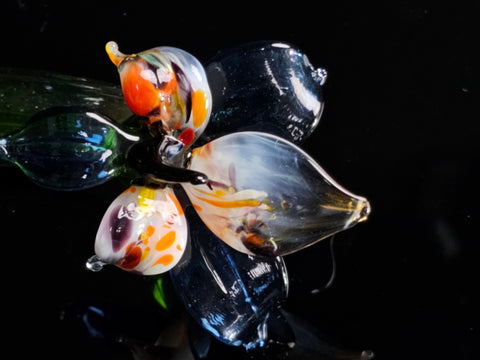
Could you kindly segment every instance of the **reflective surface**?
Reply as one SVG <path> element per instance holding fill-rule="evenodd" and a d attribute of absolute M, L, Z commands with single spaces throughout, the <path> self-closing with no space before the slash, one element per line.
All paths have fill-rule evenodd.
<path fill-rule="evenodd" d="M 480 330 L 478 282 L 479 264 L 477 185 L 475 171 L 479 162 L 477 127 L 478 65 L 477 44 L 478 7 L 466 2 L 455 3 L 406 1 L 377 4 L 362 2 L 322 2 L 319 6 L 294 4 L 277 17 L 259 7 L 237 6 L 233 17 L 226 11 L 221 16 L 203 3 L 189 4 L 176 12 L 162 3 L 152 3 L 146 11 L 134 2 L 120 0 L 111 5 L 86 0 L 79 4 L 49 0 L 2 2 L 2 64 L 57 71 L 116 83 L 119 77 L 105 55 L 104 42 L 114 38 L 127 53 L 164 44 L 185 49 L 205 63 L 220 49 L 258 39 L 279 39 L 298 45 L 314 65 L 327 68 L 329 77 L 324 85 L 325 108 L 316 131 L 301 146 L 332 176 L 351 191 L 366 196 L 374 207 L 368 222 L 335 235 L 337 274 L 331 286 L 324 290 L 328 244 L 324 240 L 302 251 L 285 257 L 290 279 L 289 295 L 283 309 L 298 319 L 296 346 L 291 349 L 269 343 L 265 351 L 247 352 L 241 347 L 228 346 L 189 324 L 186 329 L 195 346 L 184 348 L 196 359 L 289 360 L 303 347 L 302 359 L 343 359 L 371 350 L 377 359 L 395 360 L 456 359 L 475 360 L 480 358 Z M 172 349 L 185 343 L 168 342 L 168 333 L 181 340 L 170 325 L 185 325 L 182 301 L 172 302 L 167 313 L 152 297 L 152 281 L 110 266 L 95 274 L 85 269 L 85 261 L 92 253 L 92 243 L 105 210 L 126 187 L 116 179 L 81 192 L 54 192 L 32 184 L 18 168 L 10 167 L 2 172 L 2 195 L 0 203 L 2 239 L 12 246 L 4 258 L 4 308 L 11 316 L 4 317 L 5 345 L 20 358 L 44 356 L 68 359 L 87 359 L 188 358 Z M 274 337 L 290 338 L 281 325 L 268 327 L 283 332 Z M 105 337 L 93 336 L 84 319 L 99 332 Z M 70 41 L 59 41 L 67 34 Z"/>
<path fill-rule="evenodd" d="M 210 123 L 203 136 L 207 139 L 239 130 L 262 131 L 280 136 L 292 142 L 301 143 L 310 135 L 319 123 L 324 106 L 322 85 L 326 82 L 327 74 L 325 69 L 313 67 L 306 54 L 294 46 L 284 42 L 265 41 L 246 44 L 242 46 L 224 49 L 206 63 L 207 76 L 211 87 L 213 99 L 213 111 Z"/>
<path fill-rule="evenodd" d="M 83 77 L 76 77 L 58 73 L 54 71 L 47 72 L 36 69 L 8 67 L 0 67 L 0 136 L 18 130 L 30 118 L 37 112 L 53 107 L 66 106 L 83 106 L 97 113 L 102 114 L 118 122 L 123 122 L 133 114 L 126 104 L 119 87 L 113 84 Z"/>
<path fill-rule="evenodd" d="M 0 140 L 0 160 L 15 164 L 33 181 L 39 185 L 58 190 L 80 190 L 99 185 L 126 171 L 126 155 L 132 145 L 141 138 L 136 134 L 129 134 L 104 115 L 93 112 L 88 108 L 78 107 L 53 107 L 37 113 L 27 122 L 24 127 Z"/>
<path fill-rule="evenodd" d="M 192 203 L 202 219 L 215 234 L 232 247 L 246 254 L 267 256 L 284 255 L 300 250 L 338 232 L 349 228 L 365 220 L 370 212 L 370 205 L 366 199 L 352 194 L 336 183 L 310 156 L 294 145 L 276 136 L 257 132 L 243 132 L 222 136 L 193 151 L 190 169 L 204 173 L 208 176 L 210 189 L 207 185 L 195 186 L 188 184 L 183 185 Z"/>
<path fill-rule="evenodd" d="M 366 199 L 354 196 L 336 184 L 308 155 L 291 143 L 275 135 L 257 132 L 246 132 L 224 135 L 189 153 L 184 152 L 204 130 L 210 111 L 210 90 L 200 63 L 191 55 L 180 49 L 161 47 L 128 56 L 121 53 L 114 41 L 105 46 L 109 57 L 118 68 L 125 99 L 132 111 L 144 118 L 155 138 L 133 145 L 127 156 L 128 162 L 145 177 L 147 186 L 130 188 L 115 200 L 104 215 L 95 244 L 96 255 L 87 260 L 87 267 L 94 271 L 100 270 L 105 263 L 112 263 L 125 270 L 144 275 L 156 275 L 170 270 L 179 296 L 192 316 L 204 330 L 226 344 L 253 349 L 265 346 L 269 341 L 267 321 L 270 316 L 282 317 L 278 311 L 280 302 L 287 298 L 288 276 L 283 260 L 279 256 L 294 252 L 365 220 L 371 210 Z M 298 98 L 280 94 L 281 101 L 288 105 L 312 96 L 298 79 L 293 67 L 309 66 L 308 60 L 286 45 L 275 43 L 264 47 L 287 49 L 291 59 L 284 58 L 290 65 L 275 71 L 288 73 L 291 78 L 284 91 L 293 91 Z M 181 182 L 194 208 L 210 231 L 192 214 L 189 234 L 181 206 L 167 182 Z M 315 128 L 321 113 L 321 104 L 309 102 L 312 119 L 307 118 L 294 121 L 305 121 L 309 130 Z M 259 56 L 255 46 L 243 52 L 243 58 L 266 63 L 272 60 L 272 54 L 266 53 Z M 211 77 L 210 84 L 238 94 L 251 92 L 255 96 L 254 86 L 230 89 Z M 272 98 L 255 111 L 275 112 L 277 100 Z M 163 288 L 158 281 L 154 293 L 156 301 L 165 308 Z M 282 123 L 279 128 L 282 136 L 300 142 L 301 137 L 294 137 L 288 130 L 292 127 Z M 265 124 L 276 124 L 273 117 L 255 121 L 258 127 L 264 129 Z M 252 105 L 248 99 L 238 99 L 234 106 L 247 109 Z M 322 85 L 326 76 L 324 70 L 315 71 L 315 80 Z M 317 201 L 298 196 L 304 192 L 320 195 Z M 231 132 L 245 129 L 238 123 L 224 127 Z M 174 267 L 180 259 L 187 244 L 187 233 L 191 242 L 178 267 Z M 253 159 L 258 170 L 258 175 L 251 170 Z M 291 114 L 283 113 L 279 119 L 292 118 Z M 242 74 L 237 74 L 230 80 L 239 81 Z M 260 153 L 265 153 L 263 161 L 257 159 Z M 185 183 L 183 174 L 192 175 Z M 239 256 L 235 249 L 250 256 Z M 225 113 L 220 108 L 212 114 Z M 168 197 L 174 203 L 170 207 L 167 203 Z M 233 248 L 224 247 L 220 239 Z M 159 188 L 150 187 L 153 180 Z M 263 254 L 266 258 L 252 256 Z"/>
<path fill-rule="evenodd" d="M 212 102 L 209 85 L 203 67 L 195 57 L 182 49 L 165 46 L 143 51 L 137 54 L 127 55 L 120 52 L 116 43 L 111 41 L 106 44 L 106 50 L 112 62 L 118 67 L 123 93 L 127 103 L 135 114 L 148 118 L 149 125 L 158 123 L 166 134 L 176 136 L 187 148 L 201 134 L 207 125 L 211 110 Z"/>
<path fill-rule="evenodd" d="M 94 271 L 100 270 L 104 263 L 114 264 L 125 270 L 139 274 L 148 275 L 160 274 L 169 270 L 175 266 L 181 258 L 186 247 L 188 232 L 188 227 L 183 210 L 172 189 L 168 187 L 155 189 L 150 187 L 134 185 L 127 189 L 114 200 L 107 210 L 98 229 L 95 244 L 95 255 L 87 261 L 87 267 Z"/>
<path fill-rule="evenodd" d="M 281 305 L 285 302 L 288 291 L 288 273 L 283 261 L 280 257 L 272 258 L 262 258 L 249 256 L 238 252 L 226 245 L 205 227 L 191 207 L 187 218 L 191 227 L 189 248 L 178 265 L 170 273 L 175 286 L 188 311 L 196 321 L 220 341 L 233 346 L 243 346 L 248 349 L 265 346 L 269 339 L 269 333 L 267 321 L 270 316 L 275 316 Z"/>

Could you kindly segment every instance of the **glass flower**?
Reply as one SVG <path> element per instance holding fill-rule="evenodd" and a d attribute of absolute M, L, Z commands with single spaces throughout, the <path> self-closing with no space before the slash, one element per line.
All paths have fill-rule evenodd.
<path fill-rule="evenodd" d="M 277 42 L 258 42 L 221 52 L 204 67 L 190 54 L 178 48 L 161 47 L 130 55 L 121 54 L 116 43 L 110 41 L 105 48 L 111 60 L 118 67 L 123 95 L 128 106 L 136 116 L 120 124 L 111 121 L 102 106 L 59 106 L 55 103 L 30 118 L 22 129 L 0 139 L 0 159 L 16 164 L 37 184 L 59 190 L 79 190 L 101 184 L 116 176 L 127 175 L 136 180 L 109 205 L 100 224 L 95 242 L 95 254 L 87 262 L 87 268 L 98 272 L 105 264 L 113 264 L 124 270 L 143 275 L 157 275 L 169 271 L 176 288 L 190 313 L 213 336 L 230 345 L 242 345 L 248 348 L 262 346 L 267 339 L 267 321 L 288 295 L 288 276 L 282 256 L 298 251 L 365 220 L 370 212 L 370 205 L 364 197 L 354 195 L 334 181 L 313 158 L 298 147 L 316 128 L 323 110 L 322 86 L 326 78 L 326 70 L 313 68 L 305 54 L 289 44 Z M 118 106 L 123 118 L 130 114 Z"/>
<path fill-rule="evenodd" d="M 132 111 L 145 118 L 154 137 L 134 146 L 128 155 L 130 165 L 146 176 L 143 186 L 131 186 L 111 204 L 100 225 L 95 246 L 96 255 L 87 262 L 90 268 L 99 269 L 107 262 L 126 270 L 144 274 L 156 274 L 171 270 L 170 275 L 179 294 L 193 318 L 216 338 L 228 344 L 253 348 L 264 345 L 268 339 L 267 321 L 270 316 L 279 316 L 277 310 L 288 295 L 288 275 L 281 256 L 300 250 L 366 219 L 371 209 L 368 201 L 347 191 L 339 185 L 306 153 L 292 142 L 301 143 L 317 125 L 323 109 L 320 87 L 325 80 L 326 72 L 312 67 L 305 55 L 288 45 L 281 43 L 255 43 L 219 56 L 207 66 L 208 77 L 199 62 L 184 51 L 168 47 L 157 48 L 133 55 L 120 54 L 115 43 L 108 43 L 107 50 L 111 59 L 118 67 L 125 97 Z M 208 80 L 216 87 L 213 103 Z M 196 210 L 186 218 L 185 209 Z M 179 183 L 173 192 L 171 183 Z M 195 148 L 196 140 L 204 145 Z M 213 122 L 208 125 L 210 114 Z"/>
<path fill-rule="evenodd" d="M 367 199 L 355 195 L 342 188 L 307 154 L 294 144 L 276 135 L 255 131 L 240 131 L 218 137 L 199 147 L 191 148 L 207 126 L 212 106 L 212 97 L 206 73 L 198 60 L 183 50 L 169 47 L 161 47 L 131 55 L 121 54 L 115 42 L 109 42 L 106 47 L 109 57 L 118 68 L 123 92 L 127 103 L 133 112 L 145 118 L 154 137 L 134 145 L 127 155 L 130 165 L 144 175 L 145 181 L 142 186 L 133 186 L 115 199 L 102 220 L 95 243 L 96 256 L 89 263 L 90 268 L 100 268 L 102 263 L 112 263 L 125 270 L 147 275 L 169 271 L 181 258 L 187 241 L 188 230 L 182 207 L 169 184 L 179 182 L 201 219 L 216 236 L 236 250 L 251 255 L 280 256 L 295 252 L 364 220 L 368 215 L 370 207 Z M 285 44 L 269 44 L 270 52 L 280 49 L 273 60 L 281 59 L 288 64 L 280 64 L 289 81 L 287 88 L 275 77 L 277 96 L 291 103 L 296 100 L 314 114 L 320 114 L 321 104 L 306 86 L 310 81 L 317 85 L 324 80 L 303 55 L 300 69 L 296 52 Z M 319 116 L 314 116 L 309 126 L 314 128 Z M 237 94 L 255 87 L 248 84 L 246 89 L 236 89 Z M 276 117 L 259 123 L 277 123 Z M 296 67 L 291 66 L 286 60 L 293 58 Z M 265 72 L 272 75 L 272 68 L 267 66 Z M 251 104 L 238 101 L 237 107 Z M 290 129 L 290 125 L 282 124 L 281 129 Z M 296 98 L 288 92 L 293 87 Z M 232 61 L 227 56 L 226 64 Z"/>

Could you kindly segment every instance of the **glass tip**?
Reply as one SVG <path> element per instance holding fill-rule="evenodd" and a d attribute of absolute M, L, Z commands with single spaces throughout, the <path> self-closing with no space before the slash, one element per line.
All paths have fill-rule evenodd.
<path fill-rule="evenodd" d="M 322 68 L 318 68 L 317 70 L 316 68 L 316 76 L 321 86 L 323 86 L 325 83 L 327 79 L 327 73 L 326 69 Z"/>
<path fill-rule="evenodd" d="M 114 41 L 110 41 L 106 44 L 105 49 L 110 59 L 114 65 L 118 67 L 118 66 L 123 60 L 126 56 L 126 55 L 120 52 L 118 48 L 118 44 Z"/>
<path fill-rule="evenodd" d="M 371 212 L 371 206 L 368 200 L 365 199 L 359 212 L 359 216 L 358 223 L 363 222 L 367 220 Z"/>
<path fill-rule="evenodd" d="M 97 255 L 93 255 L 87 260 L 86 265 L 87 269 L 91 270 L 89 271 L 97 272 L 101 270 L 106 263 L 101 260 Z"/>

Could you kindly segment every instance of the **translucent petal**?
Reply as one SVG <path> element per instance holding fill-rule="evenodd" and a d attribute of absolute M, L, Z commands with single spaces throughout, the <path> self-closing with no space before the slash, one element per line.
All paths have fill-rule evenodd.
<path fill-rule="evenodd" d="M 80 78 L 67 75 L 37 70 L 0 67 L 0 135 L 5 135 L 21 128 L 29 118 L 38 112 L 52 107 L 65 106 L 83 106 L 93 112 L 105 115 L 119 123 L 129 118 L 132 114 L 125 102 L 120 86 L 92 79 Z"/>
<path fill-rule="evenodd" d="M 189 184 L 182 184 L 195 208 L 206 225 L 220 238 L 235 249 L 248 254 L 271 255 L 283 255 L 294 252 L 365 220 L 370 210 L 370 205 L 366 199 L 351 193 L 339 185 L 305 152 L 291 143 L 276 136 L 257 132 L 242 132 L 224 136 L 193 150 L 190 169 L 202 172 L 210 178 L 210 188 L 206 185 L 193 186 Z"/>
<path fill-rule="evenodd" d="M 17 165 L 33 181 L 39 185 L 57 190 L 79 190 L 99 185 L 120 174 L 125 171 L 126 154 L 128 150 L 141 137 L 124 131 L 108 118 L 82 107 L 54 107 L 37 113 L 28 121 L 22 129 L 0 140 L 0 159 Z"/>
<path fill-rule="evenodd" d="M 95 244 L 96 257 L 90 259 L 87 266 L 92 269 L 99 264 L 108 263 L 116 265 L 124 270 L 146 275 L 153 275 L 168 271 L 179 261 L 185 250 L 188 233 L 186 220 L 182 209 L 172 189 L 168 187 L 163 189 L 155 189 L 143 186 L 132 186 L 116 198 L 107 210 L 99 227 Z"/>
<path fill-rule="evenodd" d="M 324 107 L 322 86 L 326 79 L 326 71 L 321 68 L 315 68 L 304 53 L 293 45 L 281 42 L 263 42 L 250 43 L 222 51 L 207 63 L 205 67 L 213 98 L 213 107 L 209 124 L 202 137 L 207 141 L 232 132 L 248 130 L 267 132 L 279 136 L 296 143 L 301 143 L 309 136 L 318 124 Z"/>
<path fill-rule="evenodd" d="M 170 275 L 177 291 L 192 317 L 205 329 L 222 342 L 232 345 L 251 348 L 264 345 L 268 337 L 267 320 L 271 314 L 285 301 L 288 290 L 288 278 L 284 262 L 281 257 L 265 258 L 255 257 L 243 254 L 227 246 L 209 231 L 194 212 L 187 215 L 191 228 L 189 245 L 184 256 L 177 266 L 171 270 Z"/>
<path fill-rule="evenodd" d="M 174 136 L 180 140 L 188 147 L 203 131 L 207 125 L 211 110 L 212 101 L 208 82 L 203 67 L 195 57 L 183 50 L 171 47 L 158 47 L 131 55 L 126 55 L 120 52 L 115 42 L 109 42 L 106 47 L 111 60 L 118 68 L 125 100 L 133 112 L 138 115 L 148 117 L 150 124 L 159 123 L 167 134 Z"/>

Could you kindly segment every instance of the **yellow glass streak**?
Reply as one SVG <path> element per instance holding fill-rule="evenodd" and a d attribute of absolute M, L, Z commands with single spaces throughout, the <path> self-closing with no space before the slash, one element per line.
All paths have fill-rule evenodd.
<path fill-rule="evenodd" d="M 226 201 L 222 201 L 196 197 L 200 200 L 208 203 L 214 206 L 220 207 L 223 208 L 235 208 L 251 206 L 256 207 L 254 206 L 258 206 L 263 203 L 262 202 L 258 200 L 244 200 Z"/>
<path fill-rule="evenodd" d="M 141 208 L 147 208 L 151 205 L 152 201 L 155 197 L 155 189 L 150 188 L 146 187 L 142 187 L 142 188 L 138 196 L 139 200 L 138 202 Z"/>

